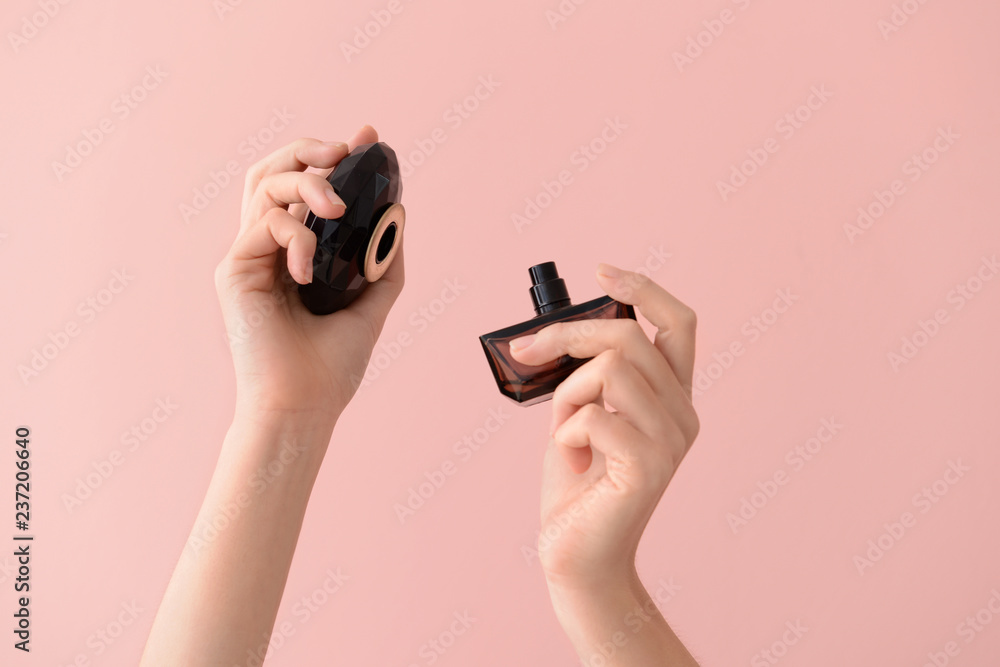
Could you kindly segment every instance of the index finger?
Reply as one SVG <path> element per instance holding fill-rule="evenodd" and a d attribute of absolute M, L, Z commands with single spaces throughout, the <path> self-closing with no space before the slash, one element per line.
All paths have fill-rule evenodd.
<path fill-rule="evenodd" d="M 694 311 L 645 275 L 620 269 L 604 263 L 598 265 L 597 276 L 598 282 L 608 295 L 620 302 L 635 306 L 641 314 L 657 328 L 653 343 L 666 359 L 683 388 L 690 396 L 693 378 L 695 350 L 696 316 Z"/>
<path fill-rule="evenodd" d="M 365 125 L 356 132 L 347 142 L 347 150 L 344 157 L 357 147 L 364 144 L 377 142 L 379 140 L 377 131 L 370 125 Z M 289 206 L 289 212 L 295 217 L 299 219 L 304 219 L 306 208 L 304 204 L 296 203 Z M 324 178 L 328 178 L 336 164 L 332 164 L 328 166 L 309 165 L 322 169 L 320 175 Z M 335 162 L 339 163 L 340 159 Z"/>
<path fill-rule="evenodd" d="M 333 167 L 349 153 L 349 146 L 342 142 L 324 142 L 310 138 L 301 138 L 276 150 L 252 166 L 247 172 L 241 208 L 241 219 L 245 219 L 247 211 L 255 193 L 261 182 L 268 175 L 291 171 L 304 171 L 307 167 L 326 168 Z"/>

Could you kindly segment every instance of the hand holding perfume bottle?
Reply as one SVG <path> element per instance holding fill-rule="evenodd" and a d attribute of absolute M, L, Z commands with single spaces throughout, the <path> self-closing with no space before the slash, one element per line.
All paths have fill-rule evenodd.
<path fill-rule="evenodd" d="M 636 320 L 628 318 L 562 319 L 508 342 L 511 359 L 525 369 L 546 368 L 566 356 L 581 364 L 558 384 L 553 393 L 549 443 L 544 460 L 541 527 L 538 553 L 557 615 L 585 664 L 596 659 L 595 646 L 636 609 L 643 610 L 645 631 L 641 640 L 630 641 L 615 655 L 622 665 L 697 664 L 666 624 L 635 572 L 635 556 L 641 536 L 669 482 L 699 432 L 699 421 L 691 401 L 696 323 L 694 312 L 646 276 L 602 264 L 598 269 L 597 280 L 608 295 L 606 305 L 581 309 L 585 312 L 622 312 L 621 307 L 634 307 L 657 328 L 651 341 Z"/>
<path fill-rule="evenodd" d="M 304 221 L 306 227 L 316 234 L 317 240 L 313 263 L 312 281 L 298 286 L 303 304 L 314 314 L 326 315 L 346 307 L 364 291 L 368 285 L 380 279 L 388 269 L 402 241 L 406 213 L 401 203 L 402 185 L 398 162 L 394 150 L 382 142 L 359 145 L 334 168 L 326 179 L 346 206 L 345 212 L 336 219 L 329 219 L 310 211 Z"/>
<path fill-rule="evenodd" d="M 554 323 L 591 320 L 595 319 L 636 318 L 632 306 L 620 303 L 607 296 L 573 306 L 564 280 L 559 276 L 554 262 L 547 262 L 528 268 L 532 284 L 529 291 L 536 315 L 533 319 L 479 337 L 500 392 L 515 402 L 527 406 L 548 400 L 559 383 L 586 361 L 566 355 L 540 365 L 530 367 L 519 362 L 511 353 L 511 340 L 533 334 Z"/>
<path fill-rule="evenodd" d="M 392 214 L 400 194 L 398 179 L 393 179 L 395 161 L 372 127 L 366 125 L 346 143 L 301 139 L 279 149 L 255 165 L 248 174 L 239 231 L 233 245 L 216 270 L 216 286 L 234 360 L 237 389 L 237 410 L 257 418 L 272 413 L 294 412 L 332 425 L 355 393 L 384 321 L 403 285 L 402 219 Z M 335 169 L 329 179 L 320 174 L 305 172 L 306 167 Z M 310 311 L 304 301 L 320 312 L 338 311 L 318 318 Z M 295 293 L 301 285 L 311 290 L 301 298 Z M 338 195 L 331 181 L 337 183 L 347 202 Z M 326 256 L 334 247 L 337 258 Z M 302 223 L 306 218 L 317 231 Z"/>

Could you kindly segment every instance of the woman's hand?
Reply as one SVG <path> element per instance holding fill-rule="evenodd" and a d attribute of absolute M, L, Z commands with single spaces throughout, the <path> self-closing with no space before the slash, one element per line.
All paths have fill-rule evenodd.
<path fill-rule="evenodd" d="M 402 246 L 387 273 L 345 309 L 329 315 L 315 316 L 305 308 L 298 296 L 295 284 L 312 281 L 312 261 L 316 246 L 316 235 L 303 224 L 307 208 L 325 218 L 339 218 L 346 208 L 323 175 L 303 171 L 308 167 L 330 170 L 356 146 L 379 140 L 374 129 L 367 125 L 346 143 L 301 139 L 279 149 L 250 168 L 246 178 L 239 233 L 228 254 L 217 267 L 215 280 L 233 355 L 237 381 L 237 412 L 257 418 L 293 416 L 333 423 L 355 393 L 388 312 L 403 287 L 404 275 Z"/>
<path fill-rule="evenodd" d="M 317 237 L 302 224 L 307 207 L 326 219 L 342 216 L 345 206 L 322 175 L 303 173 L 307 166 L 330 170 L 357 145 L 377 141 L 375 130 L 366 126 L 346 144 L 302 139 L 280 149 L 252 167 L 247 176 L 239 234 L 216 272 L 216 284 L 231 344 L 237 376 L 237 412 L 227 434 L 206 496 L 154 621 L 141 663 L 142 667 L 228 665 L 264 659 L 307 506 L 337 418 L 354 393 L 386 317 L 404 282 L 401 250 L 387 272 L 347 308 L 330 315 L 314 316 L 300 303 L 295 284 L 310 282 Z M 259 470 L 270 471 L 262 487 Z"/>
<path fill-rule="evenodd" d="M 600 264 L 597 279 L 609 296 L 634 307 L 658 329 L 651 342 L 637 322 L 629 319 L 581 321 L 555 324 L 510 344 L 517 361 L 536 366 L 565 355 L 591 359 L 558 386 L 552 398 L 551 436 L 544 463 L 539 557 L 560 619 L 585 662 L 620 629 L 633 641 L 613 660 L 605 654 L 605 665 L 696 664 L 663 621 L 635 574 L 635 556 L 641 536 L 668 483 L 699 432 L 699 422 L 691 401 L 696 321 L 694 312 L 645 276 Z M 624 627 L 627 616 L 643 608 L 650 629 L 639 642 Z M 660 662 L 668 657 L 682 662 Z"/>

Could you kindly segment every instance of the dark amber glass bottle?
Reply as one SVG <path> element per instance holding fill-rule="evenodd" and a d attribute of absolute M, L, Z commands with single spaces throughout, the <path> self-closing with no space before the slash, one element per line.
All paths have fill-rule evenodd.
<path fill-rule="evenodd" d="M 480 336 L 481 343 L 500 391 L 505 396 L 522 405 L 530 405 L 548 400 L 560 382 L 587 361 L 566 355 L 544 365 L 530 366 L 522 364 L 513 359 L 509 345 L 511 340 L 534 333 L 551 324 L 558 322 L 597 319 L 635 318 L 634 308 L 606 296 L 575 305 L 571 303 L 564 280 L 559 277 L 554 261 L 529 267 L 532 284 L 530 292 L 536 315 L 530 320 Z"/>

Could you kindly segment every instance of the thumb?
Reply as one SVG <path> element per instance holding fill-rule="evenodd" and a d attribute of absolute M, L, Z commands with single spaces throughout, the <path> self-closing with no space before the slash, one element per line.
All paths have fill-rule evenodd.
<path fill-rule="evenodd" d="M 377 281 L 368 285 L 364 292 L 345 309 L 355 312 L 369 322 L 376 337 L 380 334 L 388 314 L 402 290 L 405 280 L 404 257 L 404 240 L 401 235 L 397 241 L 398 247 L 394 259 L 384 275 Z"/>

